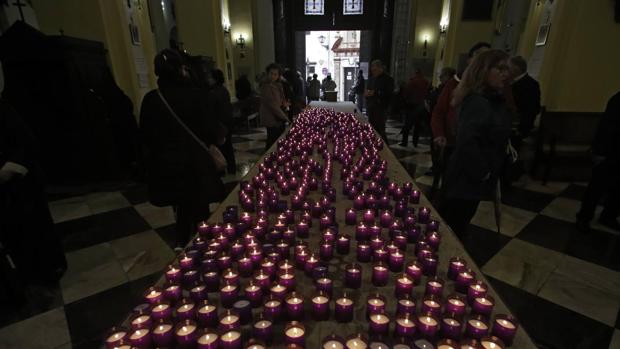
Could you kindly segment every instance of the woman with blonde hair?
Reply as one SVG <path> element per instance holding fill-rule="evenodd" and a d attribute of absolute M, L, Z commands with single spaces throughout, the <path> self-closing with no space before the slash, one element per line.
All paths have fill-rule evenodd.
<path fill-rule="evenodd" d="M 476 56 L 465 71 L 461 81 L 453 93 L 452 104 L 458 111 L 458 119 L 455 151 L 450 159 L 443 187 L 444 198 L 440 208 L 442 216 L 462 241 L 470 221 L 473 217 L 481 200 L 489 200 L 493 198 L 501 168 L 506 156 L 506 150 L 511 128 L 511 117 L 506 105 L 502 92 L 508 76 L 507 53 L 497 50 L 489 50 Z"/>

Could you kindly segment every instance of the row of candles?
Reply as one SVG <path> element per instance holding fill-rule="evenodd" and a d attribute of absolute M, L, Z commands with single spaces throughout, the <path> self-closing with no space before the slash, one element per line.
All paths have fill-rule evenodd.
<path fill-rule="evenodd" d="M 422 207 L 416 211 L 407 204 L 419 204 L 420 194 L 409 182 L 399 186 L 385 178 L 386 162 L 378 160 L 378 151 L 382 146 L 369 128 L 353 123 L 351 117 L 331 115 L 333 124 L 352 126 L 362 137 L 352 138 L 332 126 L 328 134 L 334 141 L 334 152 L 330 153 L 321 132 L 325 124 L 314 120 L 311 134 L 305 134 L 294 126 L 289 136 L 279 142 L 278 152 L 270 154 L 259 167 L 259 172 L 251 181 L 240 183 L 239 197 L 240 205 L 246 212 L 239 214 L 236 206 L 228 206 L 223 214 L 223 223 L 209 224 L 203 223 L 198 226 L 198 236 L 180 257 L 178 266 L 169 266 L 165 273 L 167 282 L 162 288 L 151 288 L 144 295 L 151 305 L 149 314 L 136 313 L 137 318 L 148 316 L 152 324 L 127 333 L 130 339 L 138 334 L 157 343 L 157 330 L 167 329 L 167 339 L 187 344 L 186 331 L 193 328 L 191 339 L 200 345 L 200 338 L 218 336 L 220 348 L 242 347 L 234 329 L 218 323 L 217 307 L 207 300 L 207 292 L 218 292 L 222 306 L 228 309 L 222 319 L 238 316 L 240 322 L 246 323 L 252 314 L 252 307 L 263 306 L 262 324 L 280 319 L 302 321 L 304 317 L 304 298 L 295 292 L 295 266 L 303 270 L 315 280 L 317 294 L 312 297 L 311 315 L 314 320 L 327 320 L 334 286 L 323 264 L 334 257 L 334 248 L 338 254 L 347 255 L 350 250 L 350 235 L 339 233 L 335 209 L 332 205 L 336 198 L 335 190 L 331 186 L 332 158 L 346 165 L 340 173 L 343 182 L 342 193 L 353 200 L 353 207 L 345 211 L 345 225 L 354 225 L 357 261 L 361 263 L 372 261 L 371 282 L 378 287 L 387 285 L 390 271 L 402 273 L 396 276 L 395 295 L 403 302 L 411 302 L 408 311 L 398 311 L 395 320 L 394 336 L 411 338 L 408 334 L 417 333 L 430 339 L 445 332 L 454 340 L 460 338 L 466 302 L 470 303 L 472 311 L 466 325 L 467 336 L 479 339 L 488 333 L 487 319 L 493 310 L 493 298 L 486 295 L 486 284 L 475 282 L 475 276 L 458 257 L 450 261 L 448 279 L 456 281 L 456 290 L 469 295 L 465 301 L 454 295 L 448 297 L 441 312 L 444 281 L 436 276 L 438 259 L 436 254 L 441 238 L 438 232 L 439 222 L 432 220 L 430 209 Z M 387 313 L 368 310 L 370 335 L 377 336 L 385 335 L 391 321 Z M 334 302 L 336 320 L 342 322 L 352 321 L 353 315 L 353 301 L 345 296 Z M 353 289 L 360 288 L 362 280 L 362 267 L 355 262 L 345 267 L 345 286 Z M 318 254 L 312 253 L 305 241 L 296 238 L 308 238 L 313 219 L 318 219 L 320 228 L 323 232 Z M 497 317 L 494 322 L 505 321 L 514 328 L 498 325 L 493 327 L 494 334 L 510 343 L 517 328 L 516 320 Z M 411 297 L 414 286 L 420 284 L 422 274 L 428 276 L 419 315 L 415 311 L 415 302 Z M 405 253 L 408 243 L 415 243 L 416 260 L 405 265 Z M 314 145 L 318 145 L 318 152 L 323 155 L 324 166 L 310 157 Z M 315 202 L 306 198 L 307 192 L 320 189 L 324 195 Z M 240 297 L 239 277 L 251 277 L 251 280 Z M 444 314 L 451 314 L 450 320 L 460 323 L 458 332 L 444 321 Z M 281 195 L 290 195 L 290 206 L 268 182 L 275 179 Z M 198 337 L 198 328 L 218 328 L 219 334 L 210 332 Z M 363 151 L 357 162 L 352 161 L 359 145 Z M 391 241 L 383 240 L 382 229 L 388 229 Z M 290 249 L 294 243 L 294 265 L 289 261 Z M 357 176 L 369 181 L 366 191 Z M 262 337 L 255 332 L 255 338 L 268 342 L 271 336 Z M 277 215 L 275 224 L 270 224 L 270 214 Z M 476 328 L 475 323 L 487 327 L 486 332 Z M 182 288 L 188 289 L 189 297 L 183 297 Z M 418 224 L 425 224 L 424 234 Z M 395 202 L 394 209 L 390 204 L 392 198 Z M 117 332 L 107 338 L 116 338 Z M 303 142 L 307 137 L 312 143 Z"/>

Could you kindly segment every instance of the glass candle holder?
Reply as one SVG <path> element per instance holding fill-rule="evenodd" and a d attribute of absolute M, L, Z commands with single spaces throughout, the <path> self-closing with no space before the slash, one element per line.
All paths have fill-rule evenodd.
<path fill-rule="evenodd" d="M 480 339 L 488 335 L 489 329 L 488 325 L 484 316 L 480 315 L 473 315 L 467 320 L 465 330 L 465 335 L 469 338 L 476 339 Z"/>
<path fill-rule="evenodd" d="M 168 319 L 172 316 L 173 310 L 172 306 L 171 305 L 168 301 L 164 300 L 152 305 L 151 308 L 151 315 L 154 320 L 163 320 Z"/>
<path fill-rule="evenodd" d="M 279 272 L 294 273 L 294 266 L 289 259 L 284 259 L 278 263 L 278 268 Z"/>
<path fill-rule="evenodd" d="M 368 243 L 364 242 L 358 242 L 357 247 L 357 261 L 360 262 L 364 263 L 366 262 L 370 262 L 372 255 L 372 251 L 371 247 Z"/>
<path fill-rule="evenodd" d="M 231 308 L 236 300 L 238 299 L 239 295 L 239 286 L 235 284 L 226 283 L 220 290 L 220 300 L 223 307 L 227 308 Z"/>
<path fill-rule="evenodd" d="M 155 304 L 163 300 L 164 300 L 164 293 L 162 289 L 158 287 L 154 286 L 149 288 L 144 292 L 143 296 L 145 301 L 150 304 Z"/>
<path fill-rule="evenodd" d="M 361 287 L 362 277 L 362 268 L 359 264 L 355 263 L 345 265 L 345 278 L 344 283 L 347 288 L 357 289 Z"/>
<path fill-rule="evenodd" d="M 469 285 L 467 291 L 467 296 L 468 302 L 472 305 L 475 298 L 482 297 L 486 296 L 488 291 L 488 286 L 483 281 L 477 280 L 476 280 Z"/>
<path fill-rule="evenodd" d="M 499 338 L 495 336 L 486 336 L 480 339 L 480 344 L 481 348 L 486 349 L 502 349 L 506 348 L 506 346 L 504 342 Z"/>
<path fill-rule="evenodd" d="M 303 324 L 297 321 L 290 321 L 285 327 L 285 344 L 294 344 L 298 345 L 303 348 L 305 345 L 305 328 Z"/>
<path fill-rule="evenodd" d="M 199 332 L 197 324 L 191 320 L 183 320 L 178 322 L 174 330 L 176 342 L 181 346 L 193 346 L 196 342 Z"/>
<path fill-rule="evenodd" d="M 219 336 L 216 332 L 208 329 L 204 329 L 199 331 L 196 342 L 196 349 L 218 349 L 220 343 Z"/>
<path fill-rule="evenodd" d="M 344 323 L 349 322 L 353 320 L 354 305 L 354 301 L 350 298 L 349 298 L 345 292 L 342 297 L 336 299 L 335 304 L 335 317 L 338 322 Z"/>
<path fill-rule="evenodd" d="M 441 326 L 440 324 L 442 338 L 449 338 L 454 340 L 458 340 L 461 338 L 462 328 L 462 323 L 459 316 L 454 313 L 444 313 L 442 317 Z"/>
<path fill-rule="evenodd" d="M 357 333 L 346 338 L 345 344 L 345 348 L 348 349 L 359 349 L 368 348 L 368 340 L 367 336 L 361 333 Z"/>
<path fill-rule="evenodd" d="M 421 280 L 422 274 L 422 267 L 420 263 L 416 260 L 407 263 L 405 270 L 405 273 L 414 281 L 414 285 L 419 285 Z"/>
<path fill-rule="evenodd" d="M 182 281 L 182 274 L 181 269 L 173 265 L 168 265 L 165 272 L 165 277 L 167 281 L 171 283 L 178 284 Z"/>
<path fill-rule="evenodd" d="M 278 280 L 279 284 L 284 286 L 289 291 L 291 291 L 295 290 L 296 284 L 295 276 L 294 271 L 288 271 L 280 270 L 278 273 Z"/>
<path fill-rule="evenodd" d="M 239 272 L 242 277 L 248 277 L 252 275 L 253 271 L 253 265 L 252 261 L 249 257 L 248 255 L 243 255 L 245 256 L 240 257 L 237 262 L 237 267 Z"/>
<path fill-rule="evenodd" d="M 402 297 L 406 295 L 411 295 L 413 291 L 414 283 L 412 279 L 405 273 L 401 274 L 398 275 L 396 279 L 395 286 L 395 295 L 398 297 Z"/>
<path fill-rule="evenodd" d="M 385 286 L 388 284 L 389 276 L 389 271 L 386 265 L 381 262 L 373 264 L 371 281 L 374 286 L 379 287 Z"/>
<path fill-rule="evenodd" d="M 493 322 L 492 334 L 500 339 L 504 342 L 506 346 L 511 346 L 513 342 L 517 332 L 519 325 L 517 319 L 509 315 L 503 314 L 497 314 Z"/>
<path fill-rule="evenodd" d="M 271 286 L 270 291 L 271 296 L 280 300 L 284 300 L 286 296 L 287 292 L 287 287 L 278 282 L 274 282 Z"/>
<path fill-rule="evenodd" d="M 332 259 L 334 254 L 334 243 L 330 242 L 324 240 L 320 242 L 319 247 L 319 253 L 320 259 L 327 262 L 328 261 Z"/>
<path fill-rule="evenodd" d="M 251 306 L 255 308 L 261 306 L 263 303 L 263 293 L 262 288 L 252 281 L 250 281 L 248 285 L 245 288 L 245 298 L 250 302 Z"/>
<path fill-rule="evenodd" d="M 416 321 L 413 315 L 405 313 L 397 316 L 395 323 L 394 336 L 397 337 L 413 338 L 416 332 Z"/>
<path fill-rule="evenodd" d="M 434 314 L 430 313 L 422 313 L 417 316 L 418 328 L 419 332 L 422 337 L 429 339 L 434 339 L 439 329 L 439 322 Z"/>
<path fill-rule="evenodd" d="M 467 289 L 469 285 L 470 284 L 475 280 L 475 276 L 476 276 L 475 272 L 470 269 L 462 269 L 457 275 L 457 277 L 455 281 L 455 289 L 457 292 L 467 294 Z"/>
<path fill-rule="evenodd" d="M 423 299 L 421 303 L 421 309 L 420 311 L 424 313 L 430 313 L 436 316 L 437 317 L 440 313 L 441 315 L 441 298 L 437 296 L 433 295 L 426 295 Z"/>
<path fill-rule="evenodd" d="M 428 295 L 435 295 L 439 297 L 443 296 L 444 284 L 444 280 L 441 279 L 437 277 L 432 277 L 427 280 L 426 284 L 425 293 Z"/>
<path fill-rule="evenodd" d="M 239 313 L 235 310 L 227 310 L 221 314 L 220 313 L 219 320 L 219 324 L 218 326 L 219 330 L 223 332 L 238 329 L 241 325 L 241 321 Z"/>
<path fill-rule="evenodd" d="M 409 295 L 405 295 L 407 296 L 402 296 L 398 299 L 396 311 L 396 314 L 409 314 L 414 315 L 416 311 L 416 303 L 414 299 L 414 298 Z"/>
<path fill-rule="evenodd" d="M 457 294 L 453 294 L 448 296 L 446 301 L 444 305 L 445 311 L 449 313 L 453 313 L 460 317 L 464 315 L 466 311 L 466 306 L 465 297 Z"/>
<path fill-rule="evenodd" d="M 318 266 L 320 262 L 318 256 L 316 256 L 313 252 L 309 257 L 305 264 L 304 269 L 304 270 L 308 276 L 311 276 L 314 269 L 314 268 Z"/>
<path fill-rule="evenodd" d="M 362 215 L 363 222 L 367 225 L 373 225 L 375 221 L 375 214 L 374 210 L 370 209 L 368 209 L 363 212 L 363 217 Z"/>
<path fill-rule="evenodd" d="M 261 270 L 271 278 L 274 276 L 276 268 L 276 264 L 272 260 L 268 258 L 264 258 L 261 262 L 260 267 Z"/>
<path fill-rule="evenodd" d="M 394 272 L 401 272 L 403 269 L 404 264 L 405 260 L 405 256 L 403 252 L 399 250 L 397 250 L 389 254 L 388 263 L 391 271 Z"/>
<path fill-rule="evenodd" d="M 164 284 L 163 289 L 165 299 L 169 300 L 172 304 L 179 300 L 182 296 L 182 291 L 183 291 L 182 287 L 178 284 L 168 283 L 168 282 Z M 206 293 L 206 286 L 205 288 L 205 295 Z"/>
<path fill-rule="evenodd" d="M 345 211 L 345 224 L 348 225 L 355 225 L 357 221 L 357 213 L 355 209 L 354 208 L 350 208 Z"/>
<path fill-rule="evenodd" d="M 107 349 L 111 349 L 116 347 L 122 343 L 124 339 L 128 339 L 130 331 L 129 329 L 122 327 L 113 327 L 106 333 L 104 343 Z"/>
<path fill-rule="evenodd" d="M 203 300 L 197 304 L 196 318 L 199 324 L 203 327 L 209 327 L 213 328 L 217 326 L 219 319 L 218 320 L 217 307 L 213 304 L 207 300 Z"/>
<path fill-rule="evenodd" d="M 359 222 L 356 227 L 355 234 L 356 241 L 360 242 L 361 241 L 368 241 L 370 238 L 370 231 L 368 226 L 363 222 Z"/>
<path fill-rule="evenodd" d="M 331 298 L 333 294 L 333 282 L 330 278 L 324 277 L 316 279 L 315 284 L 316 291 L 321 291 L 323 292 Z"/>
<path fill-rule="evenodd" d="M 269 292 L 270 284 L 270 276 L 262 271 L 263 270 L 259 270 L 254 274 L 253 279 L 254 284 L 260 287 L 263 291 L 264 292 Z"/>
<path fill-rule="evenodd" d="M 447 276 L 449 280 L 455 281 L 457 277 L 458 273 L 466 268 L 467 264 L 465 260 L 459 257 L 452 257 L 449 262 Z"/>
<path fill-rule="evenodd" d="M 321 348 L 326 349 L 344 349 L 344 340 L 339 336 L 334 333 L 332 333 L 324 338 L 322 341 Z"/>
<path fill-rule="evenodd" d="M 220 349 L 242 349 L 242 337 L 241 332 L 236 330 L 232 330 L 224 333 L 220 336 Z"/>
<path fill-rule="evenodd" d="M 151 332 L 151 336 L 153 344 L 158 347 L 166 347 L 170 345 L 174 342 L 175 336 L 174 326 L 171 322 L 167 321 L 159 321 L 154 324 Z"/>
<path fill-rule="evenodd" d="M 252 309 L 251 305 L 249 301 L 245 299 L 238 299 L 233 305 L 233 309 L 239 314 L 241 323 L 243 325 L 248 324 L 252 319 Z"/>
<path fill-rule="evenodd" d="M 150 329 L 153 323 L 153 320 L 149 313 L 136 313 L 138 314 L 133 314 L 130 318 L 130 325 L 132 330 L 143 329 Z"/>
<path fill-rule="evenodd" d="M 372 314 L 385 312 L 386 308 L 386 300 L 384 296 L 380 294 L 376 293 L 377 294 L 372 294 L 368 296 L 367 301 L 367 311 L 366 313 L 367 317 Z"/>
<path fill-rule="evenodd" d="M 176 316 L 178 320 L 191 320 L 195 318 L 195 313 L 196 309 L 195 302 L 191 299 L 185 298 L 180 300 L 176 306 Z"/>
<path fill-rule="evenodd" d="M 244 347 L 246 349 L 266 349 L 268 348 L 264 341 L 262 341 L 258 339 L 253 338 L 249 340 Z"/>
<path fill-rule="evenodd" d="M 336 240 L 336 249 L 339 255 L 345 255 L 349 254 L 350 248 L 350 236 L 346 234 L 339 234 Z"/>
<path fill-rule="evenodd" d="M 439 259 L 437 255 L 431 253 L 431 254 L 425 256 L 421 259 L 423 275 L 428 276 L 436 276 L 439 260 Z"/>
<path fill-rule="evenodd" d="M 191 298 L 196 302 L 203 301 L 201 300 L 207 299 L 208 295 L 208 292 L 205 284 L 201 282 L 198 282 L 192 286 L 189 291 L 190 295 Z M 166 293 L 167 288 L 163 291 Z"/>
<path fill-rule="evenodd" d="M 271 321 L 276 321 L 280 319 L 282 314 L 282 302 L 280 299 L 270 296 L 265 299 L 263 307 L 263 313 L 264 317 L 273 320 Z"/>
<path fill-rule="evenodd" d="M 295 292 L 290 292 L 286 297 L 285 303 L 286 305 L 286 311 L 288 319 L 293 320 L 302 320 L 304 316 L 304 301 L 303 296 Z"/>
<path fill-rule="evenodd" d="M 377 313 L 369 315 L 369 334 L 372 336 L 387 336 L 389 331 L 390 319 L 388 315 L 384 313 Z"/>
<path fill-rule="evenodd" d="M 319 291 L 313 296 L 311 306 L 312 312 L 312 316 L 315 321 L 324 321 L 329 319 L 329 303 L 330 299 L 328 295 L 321 291 Z"/>
<path fill-rule="evenodd" d="M 271 343 L 273 336 L 273 323 L 271 320 L 260 315 L 256 322 L 254 324 L 252 330 L 253 336 L 262 340 L 267 343 Z"/>
<path fill-rule="evenodd" d="M 446 338 L 442 339 L 437 342 L 437 348 L 440 349 L 461 349 L 461 347 L 457 341 L 452 339 Z"/>
<path fill-rule="evenodd" d="M 471 307 L 472 309 L 472 313 L 484 315 L 488 317 L 492 313 L 495 303 L 494 298 L 490 295 L 483 296 L 477 297 L 472 301 Z"/>
<path fill-rule="evenodd" d="M 205 285 L 208 292 L 217 292 L 220 288 L 220 277 L 219 272 L 215 271 L 210 271 L 203 274 L 203 281 Z"/>

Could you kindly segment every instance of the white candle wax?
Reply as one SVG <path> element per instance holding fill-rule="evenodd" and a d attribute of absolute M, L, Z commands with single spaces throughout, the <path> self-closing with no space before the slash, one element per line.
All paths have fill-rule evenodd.
<path fill-rule="evenodd" d="M 340 342 L 333 340 L 329 340 L 331 341 L 326 342 L 323 346 L 324 349 L 342 349 L 344 348 L 342 344 Z"/>
<path fill-rule="evenodd" d="M 265 349 L 265 347 L 261 345 L 253 344 L 255 345 L 252 345 L 246 348 L 247 349 Z"/>
<path fill-rule="evenodd" d="M 379 271 L 387 271 L 387 268 L 382 266 L 376 266 L 375 265 L 374 270 Z"/>
<path fill-rule="evenodd" d="M 279 306 L 281 304 L 280 301 L 274 300 L 272 300 L 268 302 L 264 305 L 267 307 L 269 307 L 271 308 Z"/>
<path fill-rule="evenodd" d="M 404 327 L 414 327 L 415 325 L 413 321 L 409 319 L 405 318 L 400 318 L 396 320 L 398 324 Z"/>
<path fill-rule="evenodd" d="M 470 319 L 469 321 L 468 319 L 468 323 L 474 327 L 481 330 L 485 330 L 488 329 L 488 326 L 484 323 L 478 320 L 474 319 Z"/>
<path fill-rule="evenodd" d="M 137 325 L 142 324 L 140 323 L 146 322 L 149 318 L 149 316 L 147 315 L 142 315 L 136 318 L 132 321 L 132 324 Z"/>
<path fill-rule="evenodd" d="M 157 326 L 153 331 L 154 334 L 162 334 L 168 332 L 172 327 L 172 325 L 168 324 L 161 324 Z"/>
<path fill-rule="evenodd" d="M 227 315 L 226 317 L 222 318 L 222 320 L 220 322 L 221 324 L 226 325 L 230 325 L 238 321 L 239 317 L 235 315 Z"/>
<path fill-rule="evenodd" d="M 365 342 L 358 338 L 355 338 L 348 340 L 346 343 L 347 348 L 350 349 L 365 349 L 367 348 L 367 344 Z"/>
<path fill-rule="evenodd" d="M 241 336 L 241 334 L 239 332 L 235 331 L 230 331 L 221 336 L 221 340 L 225 342 L 232 342 L 240 338 Z"/>
<path fill-rule="evenodd" d="M 441 287 L 442 285 L 442 284 L 436 281 L 432 281 L 428 282 L 429 285 L 433 287 Z"/>
<path fill-rule="evenodd" d="M 342 306 L 348 306 L 353 304 L 353 301 L 351 299 L 347 298 L 338 298 L 340 299 L 336 300 L 336 303 Z"/>
<path fill-rule="evenodd" d="M 266 320 L 262 320 L 258 322 L 254 325 L 257 328 L 263 329 L 268 327 L 271 326 L 272 323 L 270 321 Z"/>
<path fill-rule="evenodd" d="M 206 288 L 206 286 L 204 285 L 199 285 L 191 289 L 191 292 L 200 292 Z M 179 286 L 175 286 L 173 287 L 177 287 Z"/>
<path fill-rule="evenodd" d="M 440 307 L 440 304 L 432 300 L 425 300 L 424 303 L 427 306 L 432 308 L 436 308 Z"/>
<path fill-rule="evenodd" d="M 448 302 L 456 306 L 464 306 L 465 304 L 461 300 L 453 298 L 452 298 L 448 300 Z"/>
<path fill-rule="evenodd" d="M 184 326 L 183 326 L 176 331 L 177 335 L 181 336 L 185 336 L 190 334 L 194 332 L 196 330 L 196 326 L 189 324 Z"/>
<path fill-rule="evenodd" d="M 402 277 L 404 278 L 399 278 L 398 281 L 400 283 L 410 285 L 408 284 L 412 284 L 412 281 L 408 278 L 406 278 Z"/>
<path fill-rule="evenodd" d="M 130 339 L 133 340 L 137 340 L 149 334 L 150 331 L 147 329 L 139 329 L 141 330 L 137 330 L 130 335 Z"/>
<path fill-rule="evenodd" d="M 291 298 L 287 300 L 287 303 L 290 304 L 299 304 L 303 302 L 304 301 L 300 298 L 296 297 L 292 298 Z"/>
<path fill-rule="evenodd" d="M 327 278 L 321 278 L 317 280 L 317 283 L 323 284 L 327 284 L 331 283 L 331 280 Z"/>
<path fill-rule="evenodd" d="M 285 273 L 278 276 L 282 279 L 290 279 L 294 278 L 294 275 L 293 274 Z"/>
<path fill-rule="evenodd" d="M 278 284 L 271 288 L 271 291 L 277 293 L 284 292 L 286 289 L 287 288 L 279 284 Z"/>
<path fill-rule="evenodd" d="M 222 292 L 230 292 L 234 291 L 237 287 L 238 286 L 232 285 L 228 285 L 222 288 Z"/>
<path fill-rule="evenodd" d="M 373 314 L 375 315 L 371 315 L 371 320 L 376 323 L 380 324 L 384 324 L 389 323 L 389 318 L 386 316 L 382 314 Z"/>
<path fill-rule="evenodd" d="M 159 312 L 164 311 L 169 308 L 169 305 L 167 304 L 159 304 L 153 308 L 153 312 Z"/>
<path fill-rule="evenodd" d="M 403 344 L 397 344 L 395 345 L 394 345 L 392 349 L 411 349 L 411 347 L 407 345 Z"/>
<path fill-rule="evenodd" d="M 449 318 L 445 318 L 444 320 L 443 318 L 443 322 L 447 324 L 447 325 L 454 326 L 458 326 L 460 323 L 457 321 L 453 319 Z"/>
<path fill-rule="evenodd" d="M 113 342 L 117 341 L 125 336 L 126 336 L 127 333 L 123 331 L 119 331 L 121 332 L 117 332 L 108 337 L 106 341 L 109 342 Z"/>
<path fill-rule="evenodd" d="M 484 297 L 479 297 L 475 299 L 477 302 L 483 305 L 493 305 L 493 303 L 491 301 Z"/>
<path fill-rule="evenodd" d="M 419 318 L 419 321 L 428 326 L 435 326 L 437 325 L 437 321 L 433 318 L 429 316 L 423 316 Z"/>
<path fill-rule="evenodd" d="M 399 303 L 405 306 L 413 306 L 414 304 L 415 303 L 407 299 L 402 299 L 398 301 L 400 302 Z"/>
<path fill-rule="evenodd" d="M 481 340 L 481 344 L 484 349 L 504 349 L 499 345 L 498 345 L 495 343 L 488 341 L 483 340 L 482 342 Z"/>
<path fill-rule="evenodd" d="M 289 337 L 294 338 L 298 338 L 304 335 L 304 330 L 298 327 L 293 327 L 286 330 L 285 334 Z"/>
<path fill-rule="evenodd" d="M 194 308 L 194 304 L 192 303 L 188 303 L 190 304 L 185 304 L 178 308 L 177 311 L 183 313 L 192 310 Z"/>
<path fill-rule="evenodd" d="M 496 322 L 500 324 L 503 327 L 510 329 L 515 329 L 516 327 L 513 323 L 507 320 L 503 319 L 497 319 Z"/>
<path fill-rule="evenodd" d="M 211 305 L 206 305 L 202 307 L 198 310 L 199 313 L 204 314 L 210 313 L 210 312 L 215 310 L 216 308 L 215 306 Z"/>
<path fill-rule="evenodd" d="M 206 345 L 214 343 L 218 338 L 218 335 L 214 333 L 207 333 L 199 337 L 197 341 L 199 344 Z"/>
<path fill-rule="evenodd" d="M 452 346 L 447 345 L 443 344 L 441 345 L 439 345 L 437 349 L 457 349 Z"/>
<path fill-rule="evenodd" d="M 255 285 L 251 285 L 251 286 L 246 287 L 246 292 L 255 292 L 259 290 L 261 288 Z"/>
<path fill-rule="evenodd" d="M 370 304 L 374 306 L 383 306 L 385 304 L 383 300 L 375 298 L 368 300 L 369 304 Z"/>
<path fill-rule="evenodd" d="M 317 304 L 323 304 L 328 302 L 330 300 L 327 297 L 323 296 L 317 296 L 313 298 L 313 302 Z"/>
<path fill-rule="evenodd" d="M 156 290 L 150 290 L 152 291 L 148 293 L 146 297 L 149 299 L 153 299 L 159 297 L 161 294 L 162 293 Z"/>

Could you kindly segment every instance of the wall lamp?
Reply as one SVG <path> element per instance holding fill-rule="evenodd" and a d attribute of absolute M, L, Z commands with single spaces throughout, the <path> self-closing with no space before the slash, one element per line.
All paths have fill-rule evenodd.
<path fill-rule="evenodd" d="M 427 55 L 427 51 L 428 43 L 430 38 L 428 34 L 424 35 L 423 53 L 423 56 L 426 57 Z"/>
<path fill-rule="evenodd" d="M 246 44 L 246 40 L 243 36 L 243 34 L 239 34 L 239 36 L 236 40 L 236 46 L 240 49 L 244 49 Z"/>

